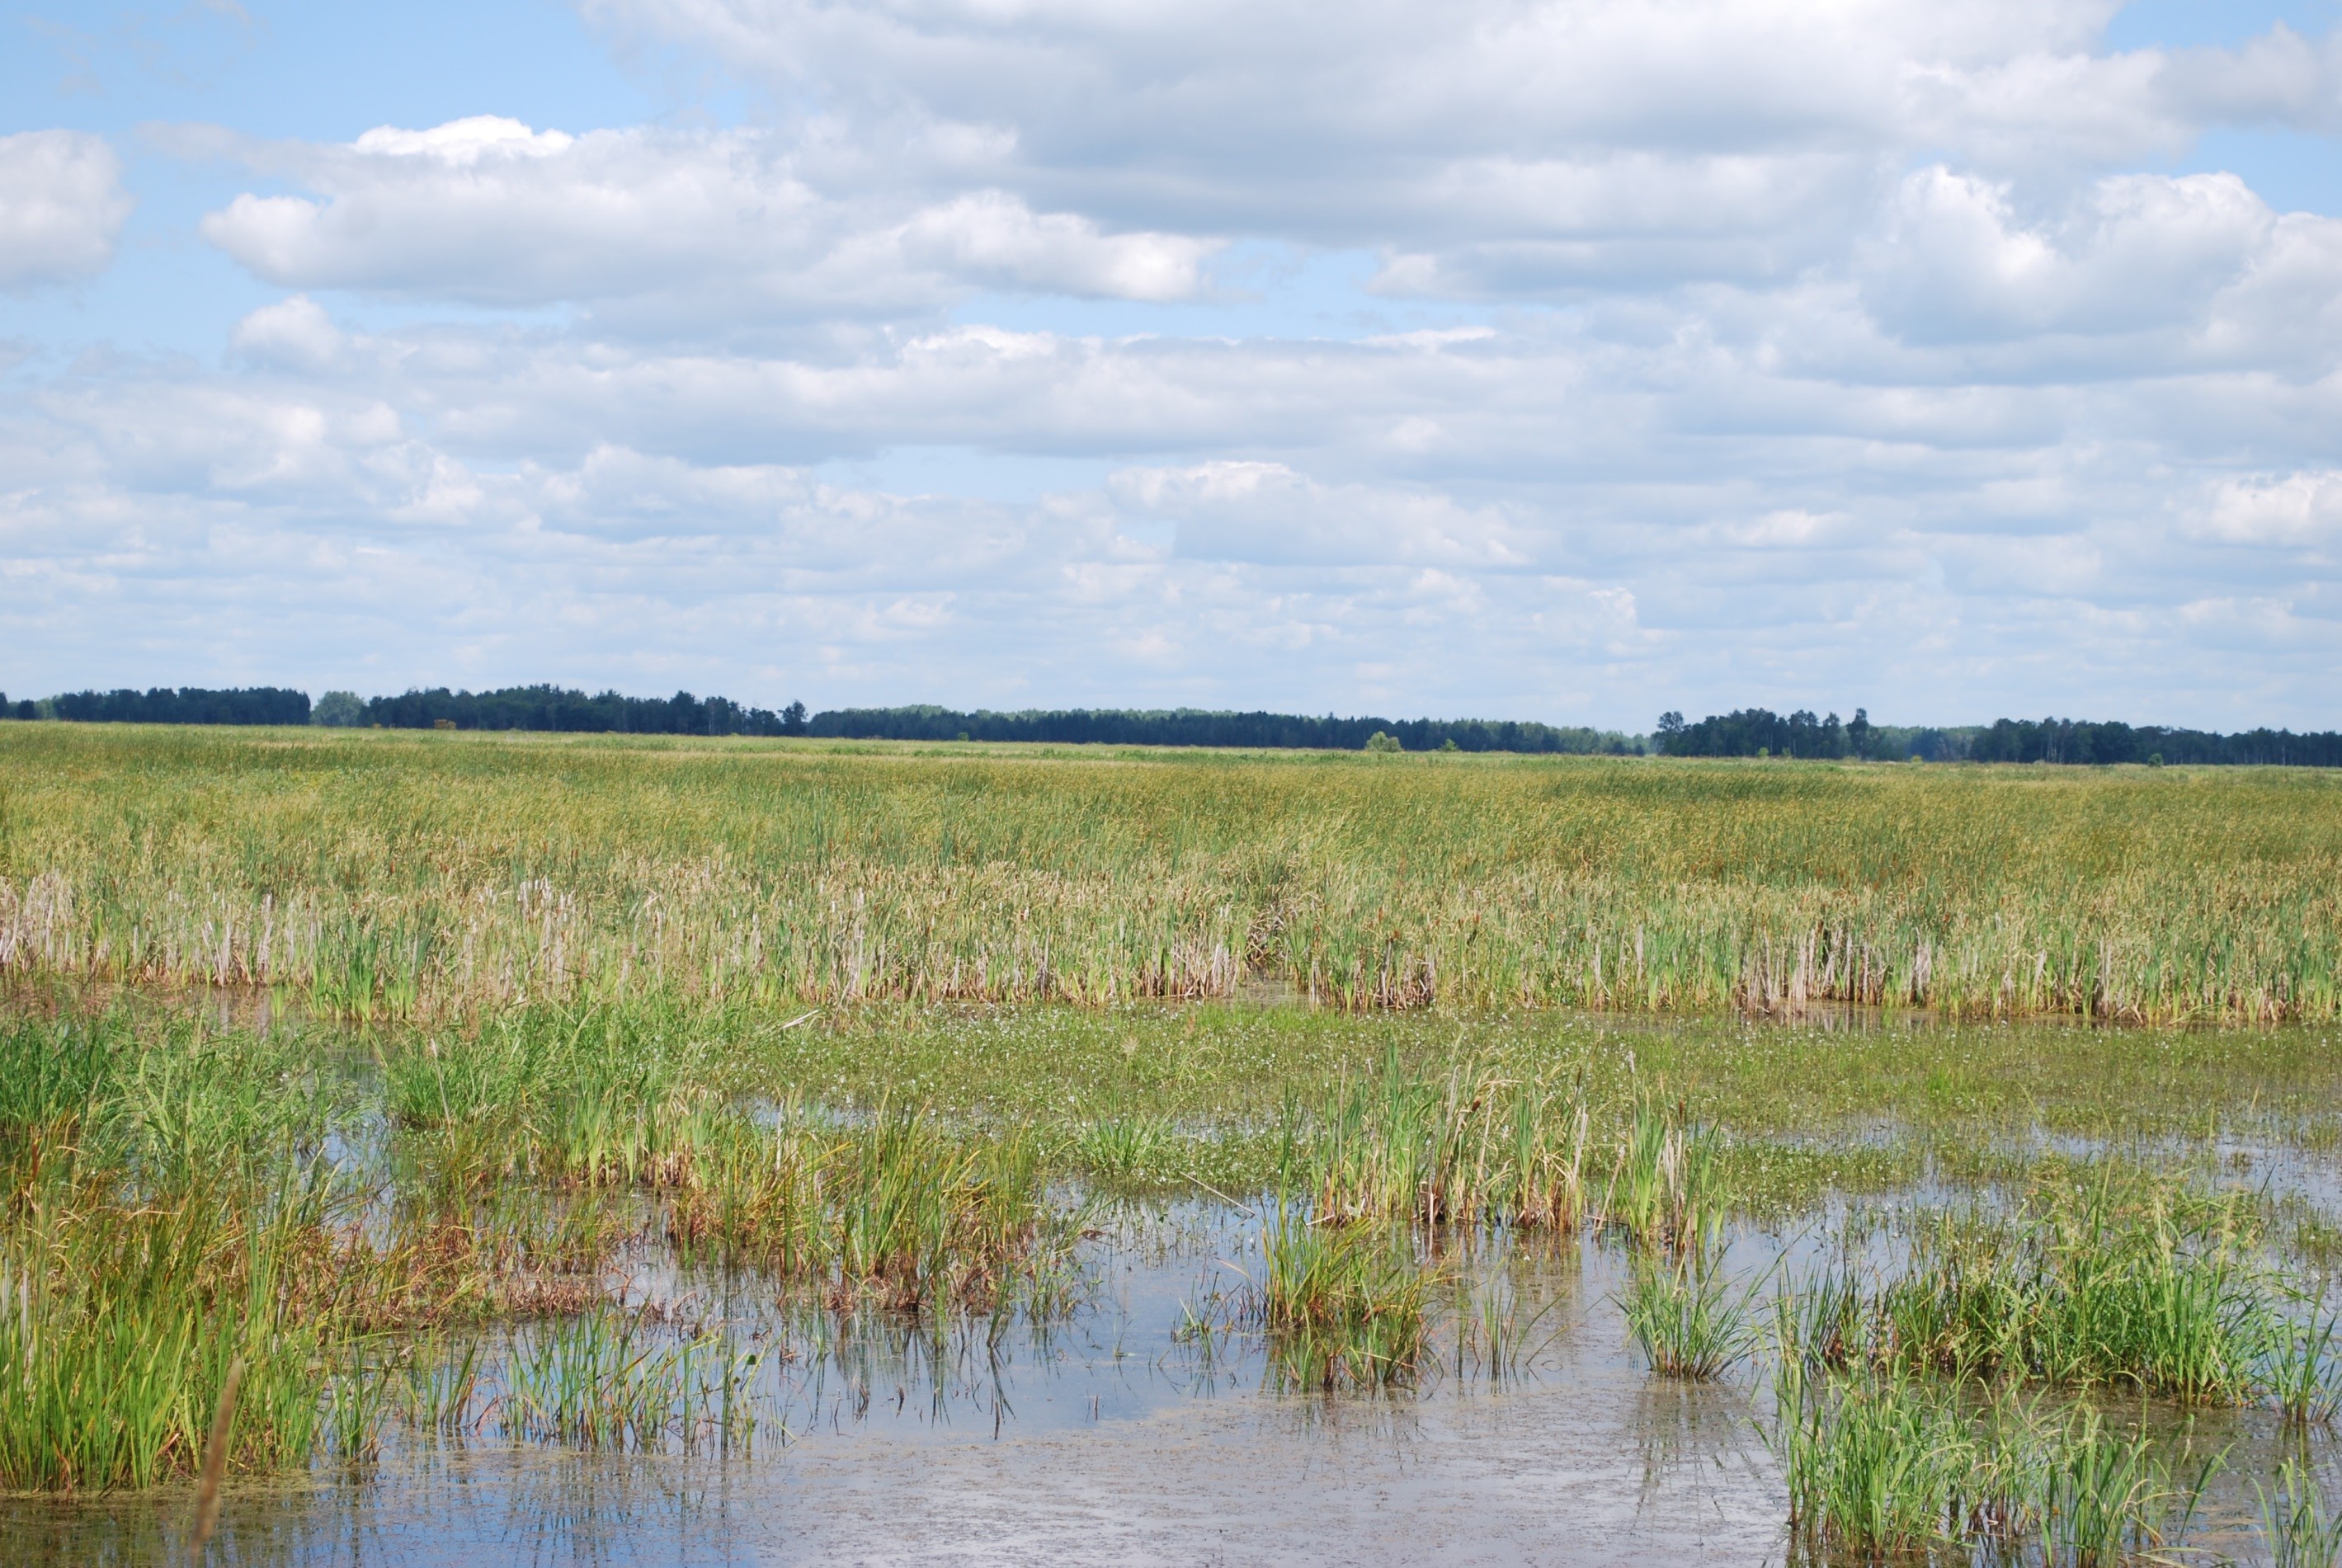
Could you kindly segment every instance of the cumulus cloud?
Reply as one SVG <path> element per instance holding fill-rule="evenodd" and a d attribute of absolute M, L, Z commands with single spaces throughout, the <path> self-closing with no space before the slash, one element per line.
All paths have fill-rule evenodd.
<path fill-rule="evenodd" d="M 1765 0 L 1469 0 L 1441 6 L 1341 5 L 1330 0 L 1095 6 L 959 0 L 594 0 L 588 11 L 619 28 L 704 46 L 738 71 L 872 131 L 906 125 L 961 126 L 1012 136 L 1018 189 L 1044 190 L 1080 210 L 1185 214 L 1186 224 L 1331 244 L 1382 244 L 1396 226 L 1464 244 L 1601 242 L 1623 233 L 1616 218 L 1713 189 L 1731 206 L 1766 192 L 1784 235 L 1842 208 L 1918 149 L 1947 150 L 1991 172 L 2090 167 L 2178 152 L 2208 123 L 2331 124 L 2342 101 L 2342 58 L 2332 43 L 2277 31 L 2237 49 L 2098 51 L 2114 0 L 1941 5 L 1897 0 L 1817 7 Z M 1664 165 L 1671 178 L 1634 180 L 1636 166 Z"/>
<path fill-rule="evenodd" d="M 18 483 L 0 512 L 19 626 L 63 604 L 140 604 L 140 636 L 165 637 L 170 584 L 201 580 L 225 616 L 258 628 L 280 599 L 347 605 L 365 645 L 406 660 L 382 680 L 506 678 L 527 673 L 851 700 L 1215 701 L 1511 712 L 1635 723 L 1698 690 L 1731 701 L 1891 693 L 1918 712 L 1959 717 L 1980 692 L 2209 721 L 2249 696 L 2277 719 L 2318 703 L 2337 634 L 2327 604 L 2337 481 L 2319 462 L 2335 394 L 2320 385 L 2238 386 L 2220 375 L 2039 389 L 2035 408 L 1979 418 L 1973 388 L 1868 385 L 1786 377 L 1763 341 L 1486 328 L 1344 343 L 1170 343 L 954 328 L 833 366 L 445 327 L 360 334 L 299 297 L 246 317 L 235 368 L 58 379 L 0 402 L 0 459 Z M 825 459 L 938 439 L 981 450 L 1089 450 L 1095 475 L 1026 502 L 986 502 L 823 479 Z M 2228 435 L 2202 412 L 2243 396 L 2264 432 L 2299 431 L 2297 464 L 2232 474 Z M 255 633 L 290 652 L 322 635 L 301 610 Z M 2267 635 L 2247 649 L 2237 621 L 2256 615 Z M 67 637 L 43 657 L 97 657 Z M 1121 463 L 1131 448 L 1186 457 Z"/>
<path fill-rule="evenodd" d="M 2204 520 L 2206 532 L 2218 540 L 2245 544 L 2332 546 L 2342 542 L 2342 472 L 2329 468 L 2294 473 L 2274 481 L 2238 479 L 2223 482 L 2214 491 Z"/>
<path fill-rule="evenodd" d="M 2342 416 L 2342 220 L 2275 206 L 2237 174 L 2171 172 L 2207 126 L 2342 131 L 2336 40 L 2277 29 L 2232 49 L 2107 49 L 2116 1 L 1460 0 L 1455 6 L 998 0 L 588 0 L 604 23 L 718 57 L 752 85 L 750 127 L 544 127 L 491 115 L 305 143 L 182 127 L 162 140 L 251 172 L 201 233 L 281 296 L 235 321 L 215 370 L 101 355 L 0 383 L 0 552 L 15 630 L 55 604 L 143 604 L 142 636 L 175 624 L 161 584 L 202 579 L 228 619 L 297 650 L 320 634 L 282 603 L 344 603 L 401 681 L 541 675 L 826 701 L 1189 701 L 1496 712 L 1641 724 L 1662 707 L 1864 700 L 1880 715 L 1947 720 L 2057 706 L 2195 722 L 2339 722 L 2329 672 L 2342 644 L 2333 433 Z M 1288 267 L 1300 280 L 1254 317 L 1236 289 Z"/>
<path fill-rule="evenodd" d="M 1418 564 L 1440 570 L 1517 569 L 1529 564 L 1528 543 L 1496 507 L 1465 507 L 1446 494 L 1356 484 L 1327 486 L 1280 463 L 1221 461 L 1178 468 L 1133 468 L 1112 474 L 1108 492 L 1128 508 L 1176 523 L 1177 555 L 1196 559 L 1286 564 Z"/>
<path fill-rule="evenodd" d="M 105 270 L 134 203 L 120 185 L 120 161 L 105 138 L 77 131 L 50 130 L 0 135 L 0 289 L 19 290 L 88 277 Z"/>
<path fill-rule="evenodd" d="M 1888 212 L 1884 235 L 1859 263 L 1867 295 L 1885 325 L 1911 338 L 2009 338 L 2045 333 L 2107 333 L 2206 322 L 2223 292 L 2245 280 L 2272 252 L 2278 220 L 2264 202 L 2233 175 L 2111 176 L 2097 181 L 2050 222 L 2030 226 L 2015 215 L 2008 186 L 1937 166 L 1908 175 Z M 2325 280 L 2328 292 L 2342 288 L 2342 272 Z"/>
<path fill-rule="evenodd" d="M 304 185 L 312 195 L 242 195 L 203 221 L 204 235 L 264 279 L 298 289 L 349 288 L 503 306 L 665 298 L 718 313 L 747 307 L 792 313 L 929 310 L 975 287 L 1147 300 L 1182 299 L 1198 292 L 1214 240 L 1152 233 L 1106 233 L 1086 217 L 1036 211 L 1006 192 L 977 189 L 931 201 L 898 187 L 835 195 L 808 183 L 788 147 L 765 133 L 541 132 L 507 119 L 481 116 L 420 131 L 379 127 L 342 146 L 280 145 L 243 149 L 250 159 Z"/>

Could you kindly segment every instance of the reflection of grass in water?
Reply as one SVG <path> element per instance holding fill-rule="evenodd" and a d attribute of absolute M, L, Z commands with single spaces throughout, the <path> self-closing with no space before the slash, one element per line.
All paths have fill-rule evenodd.
<path fill-rule="evenodd" d="M 2256 1483 L 2264 1535 L 2269 1544 L 2275 1568 L 2330 1568 L 2342 1559 L 2342 1511 L 2332 1510 L 2324 1498 L 2313 1472 L 2298 1459 L 2289 1458 L 2282 1463 L 2274 1490 Z"/>
<path fill-rule="evenodd" d="M 1417 1257 L 1406 1237 L 1372 1225 L 1313 1223 L 1299 1211 L 1279 1208 L 1261 1233 L 1260 1276 L 1245 1308 L 1246 1318 L 1266 1335 L 1272 1374 L 1281 1385 L 1306 1393 L 1347 1387 L 1379 1388 L 1407 1381 L 1420 1369 L 1428 1345 L 1429 1312 L 1441 1274 Z"/>
<path fill-rule="evenodd" d="M 748 1390 L 757 1353 L 738 1351 L 721 1336 L 707 1333 L 680 1340 L 660 1334 L 634 1314 L 598 1307 L 531 1330 L 506 1358 L 498 1418 L 507 1436 L 551 1440 L 589 1447 L 654 1447 L 671 1435 L 689 1443 L 705 1433 L 728 1443 L 746 1439 L 755 1429 Z"/>

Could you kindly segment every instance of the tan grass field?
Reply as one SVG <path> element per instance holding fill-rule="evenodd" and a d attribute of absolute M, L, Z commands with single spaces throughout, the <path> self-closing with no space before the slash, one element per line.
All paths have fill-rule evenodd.
<path fill-rule="evenodd" d="M 2076 1014 L 2143 1021 L 2332 1018 L 2342 1005 L 2342 776 L 2291 769 L 2074 769 L 1599 758 L 1202 752 L 7 724 L 0 726 L 0 971 L 21 979 L 282 986 L 343 1015 L 438 1016 L 513 1001 L 661 993 L 698 1000 L 1115 1001 L 1229 995 L 1266 984 L 1345 1007 L 1588 1006 L 1628 1012 L 1882 1004 L 1971 1015 Z"/>

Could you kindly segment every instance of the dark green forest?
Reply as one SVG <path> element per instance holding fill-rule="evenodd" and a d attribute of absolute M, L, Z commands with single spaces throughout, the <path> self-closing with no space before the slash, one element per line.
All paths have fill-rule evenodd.
<path fill-rule="evenodd" d="M 1850 721 L 1802 709 L 1784 715 L 1756 707 L 1687 722 L 1680 713 L 1663 714 L 1652 736 L 1529 722 L 1321 716 L 1196 710 L 958 710 L 929 705 L 809 711 L 798 701 L 776 710 L 681 692 L 669 698 L 636 698 L 609 690 L 595 694 L 547 684 L 474 693 L 440 687 L 364 699 L 331 691 L 315 703 L 302 691 L 273 687 L 86 691 L 12 703 L 0 693 L 0 719 L 195 724 L 308 724 L 351 727 L 847 738 L 1359 751 L 1376 745 L 1411 751 L 1743 757 L 2117 764 L 2342 766 L 2342 733 L 2259 729 L 2230 734 L 2110 721 L 2001 719 L 1989 725 L 1933 727 L 1874 724 L 1859 707 Z"/>
<path fill-rule="evenodd" d="M 936 741 L 957 740 L 1292 749 L 1360 750 L 1379 731 L 1411 751 L 1440 750 L 1547 754 L 1630 754 L 1644 749 L 1638 738 L 1611 732 L 1506 721 L 1318 717 L 1256 712 L 1086 710 L 963 713 L 936 706 L 845 710 L 820 713 L 810 720 L 809 734 L 819 736 Z"/>
<path fill-rule="evenodd" d="M 1805 758 L 2039 763 L 2089 765 L 2147 764 L 2342 766 L 2342 733 L 2259 729 L 2228 734 L 2181 728 L 2067 719 L 1999 720 L 1987 726 L 1917 728 L 1874 725 L 1861 708 L 1850 723 L 1801 710 L 1784 716 L 1764 709 L 1746 709 L 1687 724 L 1677 712 L 1662 715 L 1653 740 L 1663 754 L 1679 756 L 1778 756 Z"/>

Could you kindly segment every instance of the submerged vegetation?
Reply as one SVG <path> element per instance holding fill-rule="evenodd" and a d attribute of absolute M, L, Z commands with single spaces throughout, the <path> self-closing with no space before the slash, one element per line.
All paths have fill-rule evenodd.
<path fill-rule="evenodd" d="M 1076 1002 L 1234 996 L 1263 982 L 1340 1008 L 1579 1006 L 1644 1012 L 1877 1004 L 1987 1017 L 2051 1014 L 2130 1020 L 2333 1018 L 2342 1007 L 2342 779 L 2306 771 L 2116 771 L 1433 755 L 1395 759 L 1156 752 L 1019 753 L 787 742 L 38 727 L 0 729 L 0 972 L 104 981 L 285 986 L 319 1011 L 355 1018 L 445 1018 L 520 1001 L 666 994 L 699 1002 Z"/>

